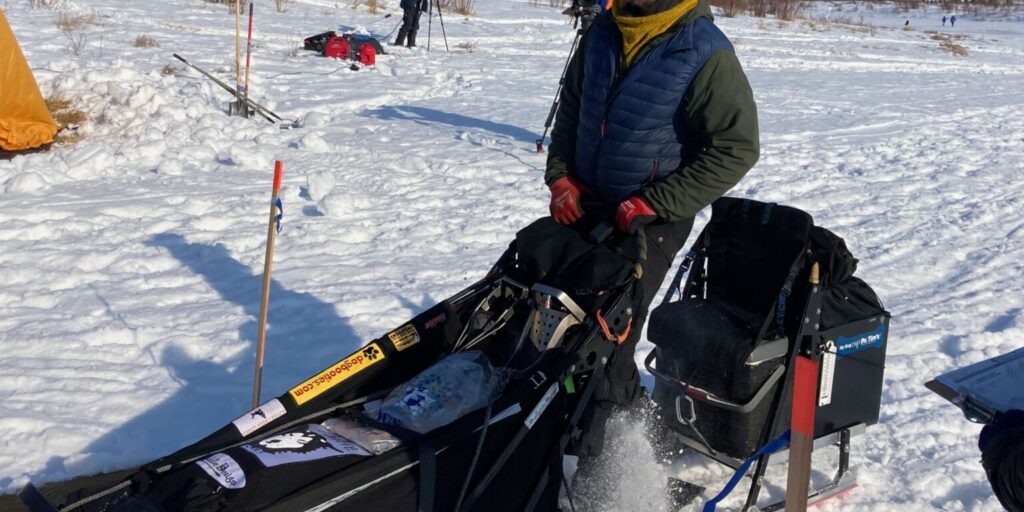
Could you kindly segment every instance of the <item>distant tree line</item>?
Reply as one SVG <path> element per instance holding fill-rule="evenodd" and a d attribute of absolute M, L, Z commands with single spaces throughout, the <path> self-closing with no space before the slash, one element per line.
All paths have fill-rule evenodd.
<path fill-rule="evenodd" d="M 747 14 L 757 17 L 773 16 L 779 19 L 792 20 L 798 17 L 807 6 L 807 2 L 802 0 L 710 0 L 711 5 L 721 8 L 725 17 L 733 17 L 739 14 Z"/>
<path fill-rule="evenodd" d="M 745 14 L 757 17 L 773 17 L 784 20 L 792 20 L 801 16 L 813 1 L 835 3 L 835 0 L 710 0 L 711 5 L 720 8 L 725 17 L 734 17 L 740 14 Z M 936 5 L 949 12 L 958 12 L 975 14 L 1001 12 L 1024 11 L 1024 0 L 858 0 L 863 3 L 890 4 L 904 11 L 914 10 L 930 5 Z M 562 8 L 571 4 L 573 0 L 546 0 L 551 7 Z M 534 5 L 540 5 L 544 0 L 529 0 Z"/>
<path fill-rule="evenodd" d="M 739 14 L 746 14 L 758 17 L 774 16 L 779 19 L 790 20 L 799 17 L 812 1 L 826 1 L 831 3 L 835 0 L 710 0 L 711 4 L 722 9 L 724 17 L 733 17 Z M 867 3 L 892 4 L 902 10 L 915 10 L 928 5 L 936 5 L 947 11 L 954 12 L 962 12 L 976 14 L 984 12 L 1009 12 L 1019 10 L 1024 10 L 1024 3 L 1020 0 L 860 0 Z"/>
<path fill-rule="evenodd" d="M 905 10 L 914 10 L 929 5 L 938 5 L 944 10 L 977 13 L 986 11 L 991 12 L 995 11 L 1002 12 L 1008 12 L 1024 8 L 1024 4 L 1019 0 L 892 0 L 893 4 Z M 867 0 L 876 3 L 886 3 L 880 0 Z"/>

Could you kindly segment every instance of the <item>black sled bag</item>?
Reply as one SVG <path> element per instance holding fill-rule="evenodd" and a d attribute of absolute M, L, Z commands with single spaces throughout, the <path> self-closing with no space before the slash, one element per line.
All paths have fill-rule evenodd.
<path fill-rule="evenodd" d="M 486 278 L 424 312 L 194 444 L 145 466 L 117 489 L 78 507 L 61 509 L 65 512 L 215 512 L 390 511 L 394 512 L 467 511 L 555 511 L 562 474 L 562 456 L 588 401 L 601 366 L 613 347 L 590 320 L 568 331 L 563 344 L 545 351 L 521 353 L 527 360 L 511 359 L 528 330 L 526 301 L 535 291 L 518 295 L 513 291 L 544 277 L 550 281 L 561 265 L 527 250 L 515 252 L 516 243 L 533 244 L 541 254 L 545 250 L 538 241 L 558 234 L 552 222 L 539 222 L 523 231 Z M 508 366 L 520 369 L 488 410 L 477 410 L 424 435 L 377 423 L 361 412 L 366 404 L 413 377 L 449 353 L 463 334 L 491 321 L 498 310 L 513 312 L 507 328 L 486 337 L 474 348 L 487 354 L 493 364 L 515 361 Z M 403 441 L 399 447 L 376 455 L 324 429 L 325 421 L 339 416 L 387 431 Z M 618 325 L 631 310 L 630 279 L 580 302 L 586 311 L 602 307 L 609 322 Z M 632 268 L 629 262 L 598 247 L 593 252 L 579 245 L 580 258 L 599 258 L 607 274 L 594 282 L 616 282 Z M 66 505 L 97 493 L 85 489 L 65 501 Z M 486 297 L 489 311 L 478 306 Z"/>
<path fill-rule="evenodd" d="M 692 260 L 680 298 L 675 299 L 672 287 L 664 302 L 652 311 L 647 337 L 656 345 L 657 370 L 672 379 L 657 378 L 653 398 L 662 411 L 665 423 L 687 438 L 704 439 L 710 449 L 741 459 L 747 457 L 765 441 L 765 428 L 774 407 L 779 407 L 779 422 L 767 429 L 772 437 L 788 429 L 790 392 L 779 393 L 779 387 L 791 388 L 791 372 L 785 371 L 798 337 L 812 332 L 837 347 L 832 403 L 818 409 L 815 434 L 823 434 L 858 423 L 873 424 L 878 418 L 889 315 L 874 292 L 865 282 L 853 276 L 857 262 L 842 239 L 826 229 L 815 226 L 809 214 L 792 207 L 724 197 L 713 204 L 712 217 L 689 254 Z M 820 326 L 804 326 L 802 321 L 809 293 L 808 278 L 812 261 L 820 263 L 822 296 Z"/>
<path fill-rule="evenodd" d="M 337 34 L 334 31 L 329 31 L 308 37 L 304 39 L 304 50 L 315 51 L 323 56 L 327 42 Z"/>

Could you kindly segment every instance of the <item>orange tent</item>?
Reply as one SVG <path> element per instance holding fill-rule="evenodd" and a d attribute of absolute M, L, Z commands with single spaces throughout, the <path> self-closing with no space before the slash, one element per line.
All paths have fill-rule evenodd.
<path fill-rule="evenodd" d="M 58 129 L 46 106 L 37 84 L 2 10 L 0 10 L 0 149 L 8 151 L 17 151 L 41 146 L 51 142 Z"/>

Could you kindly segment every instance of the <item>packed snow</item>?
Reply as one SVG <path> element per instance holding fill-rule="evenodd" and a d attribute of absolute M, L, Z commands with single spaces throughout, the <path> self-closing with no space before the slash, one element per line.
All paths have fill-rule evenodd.
<path fill-rule="evenodd" d="M 170 56 L 175 51 L 227 81 L 234 82 L 234 18 L 224 6 L 197 1 L 63 0 L 57 9 L 32 9 L 27 0 L 10 0 L 2 5 L 45 95 L 59 92 L 88 114 L 79 142 L 0 162 L 0 263 L 4 276 L 0 304 L 0 491 L 140 464 L 190 443 L 248 410 L 273 160 L 285 162 L 284 227 L 276 243 L 263 397 L 273 396 L 482 276 L 521 226 L 546 213 L 548 194 L 542 182 L 545 157 L 534 150 L 574 34 L 565 17 L 544 2 L 480 0 L 474 17 L 445 14 L 446 53 L 439 20 L 423 20 L 418 49 L 390 48 L 373 67 L 358 68 L 299 49 L 303 37 L 342 26 L 385 37 L 401 16 L 393 0 L 378 14 L 325 0 L 295 0 L 280 14 L 271 2 L 257 2 L 253 98 L 303 127 L 291 129 L 225 115 L 230 96 Z M 844 238 L 860 262 L 859 275 L 873 285 L 893 315 L 880 423 L 855 441 L 853 459 L 861 487 L 821 506 L 820 510 L 998 510 L 978 460 L 977 427 L 922 385 L 939 373 L 1021 347 L 1024 330 L 1024 115 L 1024 24 L 1019 19 L 960 16 L 956 27 L 942 26 L 937 9 L 908 14 L 840 3 L 817 17 L 856 23 L 718 18 L 748 73 L 760 111 L 762 160 L 731 194 L 801 207 Z M 702 484 L 712 497 L 730 476 L 724 468 L 691 457 L 669 468 L 656 461 L 637 423 L 620 417 L 612 428 L 617 433 L 615 495 L 600 508 L 611 511 L 669 510 L 662 498 L 669 473 Z M 60 14 L 85 16 L 90 22 L 66 35 L 54 23 Z M 784 482 L 776 471 L 767 493 L 779 498 Z M 140 34 L 157 40 L 157 49 L 131 45 Z M 832 455 L 824 454 L 814 478 L 825 478 Z M 739 507 L 743 485 L 726 507 Z M 638 363 L 652 346 L 642 343 Z"/>

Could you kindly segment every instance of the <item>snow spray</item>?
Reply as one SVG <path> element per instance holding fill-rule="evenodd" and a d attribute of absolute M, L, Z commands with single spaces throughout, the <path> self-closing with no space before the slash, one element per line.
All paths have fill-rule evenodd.
<path fill-rule="evenodd" d="M 272 262 L 276 235 L 280 228 L 281 217 L 283 210 L 280 200 L 280 191 L 283 174 L 283 162 L 276 161 L 275 166 L 268 228 L 261 297 L 261 304 L 259 317 L 257 347 L 254 374 L 252 401 L 253 410 L 260 405 L 260 397 L 262 370 L 264 361 L 266 329 L 268 313 Z"/>
<path fill-rule="evenodd" d="M 625 412 L 615 414 L 607 421 L 603 453 L 592 463 L 594 467 L 581 469 L 580 473 L 570 479 L 572 487 L 571 494 L 575 509 L 591 512 L 667 512 L 673 509 L 668 498 L 668 472 L 659 460 L 646 433 L 649 411 L 645 410 L 640 414 Z"/>

